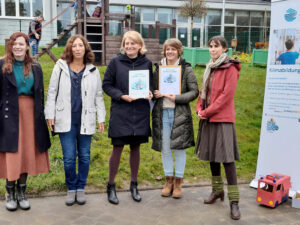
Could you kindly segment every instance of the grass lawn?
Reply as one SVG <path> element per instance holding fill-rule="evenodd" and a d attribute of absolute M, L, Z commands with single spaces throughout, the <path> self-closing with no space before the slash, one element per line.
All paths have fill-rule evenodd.
<path fill-rule="evenodd" d="M 253 67 L 249 64 L 243 63 L 235 96 L 236 124 L 237 135 L 241 158 L 241 161 L 236 163 L 238 178 L 244 180 L 250 181 L 254 176 L 256 167 L 260 130 L 262 111 L 266 68 L 262 67 Z M 104 134 L 95 134 L 92 139 L 90 173 L 89 173 L 87 189 L 104 188 L 108 178 L 108 162 L 112 147 L 108 138 L 107 130 L 109 117 L 110 98 L 105 95 L 105 102 L 107 114 Z M 35 177 L 30 177 L 28 181 L 28 191 L 33 194 L 54 191 L 65 191 L 64 173 L 61 147 L 58 137 L 51 138 L 52 146 L 49 151 L 50 155 L 51 171 L 47 174 L 42 174 Z M 139 173 L 139 182 L 141 186 L 150 186 L 161 185 L 164 181 L 156 178 L 164 176 L 160 155 L 160 153 L 152 150 L 151 147 L 152 140 L 150 138 L 150 142 L 141 146 L 141 161 Z M 209 163 L 205 162 L 199 160 L 194 153 L 194 147 L 187 149 L 187 157 L 185 173 L 185 182 L 196 183 L 210 178 Z M 116 183 L 119 188 L 128 188 L 130 180 L 129 155 L 129 148 L 125 147 L 122 156 L 118 174 L 116 178 Z M 54 63 L 46 54 L 38 60 L 42 66 L 44 74 L 45 90 L 46 95 L 50 77 Z M 199 85 L 205 67 L 197 67 L 194 70 L 198 80 Z M 193 116 L 194 122 L 195 140 L 197 134 L 198 124 L 198 120 L 195 114 Z M 55 48 L 51 50 L 58 58 L 62 52 L 63 48 Z M 5 180 L 0 180 L 0 196 L 5 193 L 4 186 Z M 99 67 L 102 79 L 103 78 L 106 67 Z M 0 45 L 0 56 L 4 56 L 4 47 Z M 195 108 L 196 100 L 191 105 L 192 110 Z"/>

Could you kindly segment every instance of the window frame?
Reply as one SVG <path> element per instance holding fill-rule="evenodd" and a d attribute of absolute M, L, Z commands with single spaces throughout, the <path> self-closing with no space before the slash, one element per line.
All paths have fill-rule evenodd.
<path fill-rule="evenodd" d="M 16 16 L 6 16 L 5 1 L 6 0 L 0 0 L 1 4 L 1 11 L 0 18 L 11 19 L 31 19 L 36 17 L 34 16 L 33 15 L 33 0 L 29 0 L 30 8 L 30 16 L 20 16 L 20 0 L 15 0 L 15 10 Z M 44 15 L 44 2 L 42 1 L 43 2 L 42 5 L 43 17 Z"/>

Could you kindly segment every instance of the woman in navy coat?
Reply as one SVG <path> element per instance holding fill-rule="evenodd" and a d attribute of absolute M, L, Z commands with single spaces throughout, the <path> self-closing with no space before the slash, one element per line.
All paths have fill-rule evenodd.
<path fill-rule="evenodd" d="M 134 70 L 149 70 L 149 82 L 152 81 L 152 63 L 144 54 L 146 51 L 143 39 L 139 33 L 135 31 L 128 31 L 124 36 L 121 45 L 121 53 L 111 60 L 106 71 L 102 87 L 104 92 L 111 97 L 111 103 L 109 127 L 108 131 L 113 148 L 109 163 L 109 180 L 107 186 L 108 201 L 113 204 L 119 203 L 116 193 L 114 180 L 118 170 L 121 155 L 124 145 L 130 145 L 130 155 L 131 183 L 130 188 L 133 200 L 140 202 L 141 198 L 137 189 L 137 179 L 140 157 L 140 144 L 148 142 L 148 138 L 151 134 L 150 125 L 150 110 L 149 101 L 152 97 L 152 93 L 150 91 L 147 99 L 137 99 L 129 96 L 129 71 Z M 152 85 L 150 84 L 150 90 Z"/>

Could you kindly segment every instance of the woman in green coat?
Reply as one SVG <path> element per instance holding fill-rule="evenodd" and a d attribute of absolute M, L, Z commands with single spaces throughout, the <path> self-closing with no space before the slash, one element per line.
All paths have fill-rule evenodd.
<path fill-rule="evenodd" d="M 162 160 L 166 182 L 162 191 L 161 195 L 165 197 L 172 195 L 173 198 L 180 198 L 182 195 L 181 186 L 185 168 L 186 158 L 185 149 L 195 145 L 194 141 L 194 137 L 192 117 L 189 103 L 198 97 L 199 92 L 196 78 L 190 64 L 186 63 L 182 56 L 183 52 L 182 43 L 177 39 L 173 38 L 165 41 L 163 48 L 163 53 L 165 57 L 161 60 L 160 65 L 163 66 L 181 66 L 181 94 L 177 95 L 173 94 L 161 94 L 158 87 L 159 77 L 159 65 L 156 64 L 156 68 L 154 72 L 154 106 L 152 114 L 153 143 L 152 148 L 157 151 L 161 151 Z M 172 150 L 174 151 L 175 159 L 175 176 L 174 178 L 173 165 L 173 159 Z"/>

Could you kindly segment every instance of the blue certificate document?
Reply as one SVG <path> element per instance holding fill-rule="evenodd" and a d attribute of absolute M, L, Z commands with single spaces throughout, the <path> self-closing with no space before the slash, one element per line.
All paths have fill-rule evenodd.
<path fill-rule="evenodd" d="M 129 72 L 129 96 L 133 98 L 147 98 L 149 95 L 149 70 L 132 70 L 130 71 Z"/>
<path fill-rule="evenodd" d="M 181 66 L 159 66 L 159 90 L 162 95 L 165 94 L 173 94 L 177 95 L 181 94 Z"/>

